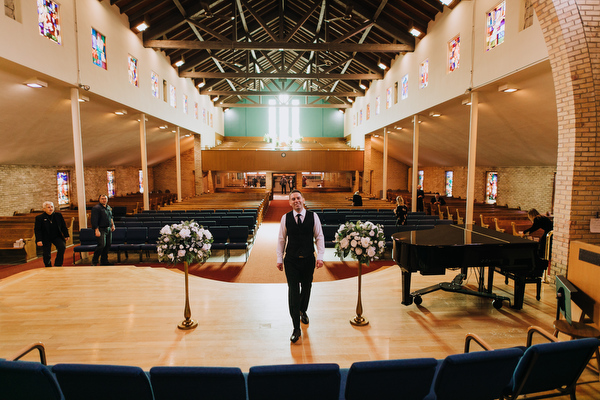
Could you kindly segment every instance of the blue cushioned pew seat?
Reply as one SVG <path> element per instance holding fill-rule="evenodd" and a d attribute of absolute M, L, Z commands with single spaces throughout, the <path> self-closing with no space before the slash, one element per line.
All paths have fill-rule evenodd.
<path fill-rule="evenodd" d="M 240 368 L 216 367 L 186 367 L 166 366 L 164 367 L 154 367 L 149 370 L 152 387 L 154 391 L 155 400 L 169 400 L 173 399 L 182 400 L 194 399 L 201 400 L 246 400 L 246 385 L 244 376 Z"/>
<path fill-rule="evenodd" d="M 0 399 L 21 400 L 60 400 L 64 399 L 62 392 L 55 378 L 50 371 L 48 367 L 38 362 L 16 361 L 10 361 L 0 360 Z"/>

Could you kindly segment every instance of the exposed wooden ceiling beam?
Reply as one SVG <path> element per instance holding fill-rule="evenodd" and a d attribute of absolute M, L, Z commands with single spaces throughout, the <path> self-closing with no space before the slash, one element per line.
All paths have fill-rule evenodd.
<path fill-rule="evenodd" d="M 249 42 L 215 41 L 177 40 L 144 40 L 144 47 L 149 48 L 176 49 L 221 50 L 225 49 L 240 50 L 261 50 L 265 51 L 276 50 L 317 51 L 363 52 L 382 53 L 413 52 L 415 46 L 403 44 L 379 44 L 331 43 L 301 43 L 267 42 Z"/>
<path fill-rule="evenodd" d="M 323 79 L 346 80 L 375 80 L 383 78 L 383 73 L 350 74 L 334 74 L 316 73 L 306 74 L 284 73 L 279 72 L 271 73 L 257 73 L 253 72 L 247 73 L 225 72 L 205 72 L 197 71 L 195 72 L 181 72 L 179 76 L 183 78 L 234 79 L 238 78 L 261 79 Z"/>
<path fill-rule="evenodd" d="M 292 96 L 326 97 L 334 95 L 338 97 L 356 97 L 363 96 L 363 93 L 355 92 L 336 92 L 332 94 L 331 92 L 318 92 L 296 91 L 250 91 L 242 90 L 238 91 L 208 90 L 201 90 L 200 95 L 219 96 L 230 96 L 234 95 L 247 96 L 277 96 L 281 94 Z"/>
<path fill-rule="evenodd" d="M 302 104 L 291 106 L 293 105 L 279 104 L 276 106 L 279 108 L 283 108 L 287 107 L 294 108 L 332 108 L 343 109 L 350 108 L 350 104 L 328 104 L 324 103 L 322 104 Z M 217 101 L 214 105 L 215 107 L 230 108 L 267 108 L 271 106 L 268 104 L 255 104 L 233 103 L 220 103 Z"/>

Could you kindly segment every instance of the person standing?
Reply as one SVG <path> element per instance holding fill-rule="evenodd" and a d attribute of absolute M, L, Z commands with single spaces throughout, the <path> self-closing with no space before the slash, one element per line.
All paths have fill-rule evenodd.
<path fill-rule="evenodd" d="M 34 229 L 37 247 L 43 247 L 43 260 L 45 267 L 51 267 L 51 255 L 52 245 L 54 245 L 57 251 L 54 265 L 58 267 L 63 265 L 64 255 L 66 247 L 66 242 L 69 238 L 69 232 L 61 212 L 54 212 L 54 206 L 53 202 L 47 201 L 43 203 L 43 213 L 37 216 L 36 215 Z"/>
<path fill-rule="evenodd" d="M 424 197 L 425 195 L 421 185 L 418 185 L 416 195 L 417 193 L 417 212 L 423 212 L 424 210 Z"/>
<path fill-rule="evenodd" d="M 396 216 L 397 220 L 396 224 L 397 226 L 405 224 L 408 211 L 408 209 L 404 202 L 404 200 L 402 196 L 397 196 L 396 201 L 396 207 L 394 211 L 394 212 Z"/>
<path fill-rule="evenodd" d="M 105 195 L 99 195 L 99 203 L 92 208 L 91 215 L 91 223 L 97 239 L 97 246 L 92 259 L 92 265 L 97 265 L 99 260 L 101 265 L 114 265 L 108 261 L 108 254 L 112 240 L 112 233 L 115 229 L 111 206 L 108 206 L 108 197 Z"/>
<path fill-rule="evenodd" d="M 289 194 L 289 202 L 293 210 L 283 215 L 280 224 L 277 249 L 277 268 L 281 271 L 285 270 L 288 287 L 288 300 L 289 310 L 293 325 L 293 332 L 290 338 L 291 343 L 296 343 L 301 335 L 300 322 L 307 325 L 309 321 L 307 313 L 313 279 L 314 269 L 323 267 L 323 258 L 325 250 L 323 233 L 320 219 L 316 213 L 306 210 L 304 206 L 305 200 L 301 192 L 296 189 Z M 315 243 L 318 250 L 315 258 Z"/>
<path fill-rule="evenodd" d="M 285 176 L 282 176 L 280 180 L 281 190 L 281 194 L 286 194 L 287 192 L 287 181 Z"/>
<path fill-rule="evenodd" d="M 359 192 L 359 191 L 356 191 L 353 196 L 353 206 L 363 206 L 362 197 Z"/>

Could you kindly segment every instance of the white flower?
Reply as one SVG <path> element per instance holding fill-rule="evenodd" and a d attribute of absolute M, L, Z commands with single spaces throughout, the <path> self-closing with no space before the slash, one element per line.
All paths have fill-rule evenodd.
<path fill-rule="evenodd" d="M 169 225 L 166 225 L 160 230 L 160 234 L 163 235 L 171 235 L 171 227 Z"/>
<path fill-rule="evenodd" d="M 370 236 L 375 236 L 375 234 L 374 230 L 371 230 L 369 233 Z"/>
<path fill-rule="evenodd" d="M 361 246 L 366 248 L 367 247 L 369 246 L 371 241 L 370 238 L 366 237 L 362 237 L 360 241 L 361 241 Z"/>
<path fill-rule="evenodd" d="M 174 259 L 174 255 L 170 253 L 169 255 L 168 253 L 168 257 L 172 262 Z"/>
<path fill-rule="evenodd" d="M 358 247 L 355 249 L 355 253 L 358 255 L 361 255 L 363 251 L 362 248 Z"/>
<path fill-rule="evenodd" d="M 375 247 L 371 246 L 367 249 L 367 255 L 370 257 L 374 257 L 376 255 L 376 251 Z"/>
<path fill-rule="evenodd" d="M 351 247 L 354 248 L 357 246 L 357 241 L 353 239 L 350 243 Z"/>
<path fill-rule="evenodd" d="M 348 246 L 349 242 L 347 238 L 343 238 L 340 242 L 340 246 L 342 249 L 346 249 Z"/>
<path fill-rule="evenodd" d="M 186 251 L 184 250 L 179 250 L 177 254 L 178 257 L 181 258 L 185 257 L 186 253 Z"/>
<path fill-rule="evenodd" d="M 179 233 L 181 237 L 185 239 L 185 238 L 190 237 L 190 229 L 188 228 L 185 228 L 181 229 L 180 233 Z"/>

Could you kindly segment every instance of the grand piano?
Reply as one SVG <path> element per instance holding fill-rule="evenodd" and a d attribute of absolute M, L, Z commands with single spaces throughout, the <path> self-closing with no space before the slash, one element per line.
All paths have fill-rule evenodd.
<path fill-rule="evenodd" d="M 423 295 L 437 290 L 444 290 L 482 297 L 491 298 L 494 307 L 498 309 L 502 307 L 502 302 L 506 300 L 510 302 L 510 298 L 492 293 L 493 268 L 498 268 L 513 272 L 517 277 L 521 273 L 527 275 L 539 267 L 539 258 L 537 254 L 537 242 L 474 225 L 466 227 L 462 225 L 436 225 L 433 229 L 401 232 L 393 233 L 393 260 L 401 267 L 402 277 L 402 305 L 421 304 Z M 445 282 L 412 292 L 410 288 L 412 273 L 418 272 L 424 275 L 444 275 L 447 269 L 454 268 L 461 270 L 452 282 Z M 462 282 L 467 276 L 468 268 L 479 268 L 481 272 L 477 290 L 472 290 L 463 286 Z M 515 278 L 514 300 L 512 308 L 522 309 L 525 281 Z M 489 267 L 487 289 L 485 286 L 484 275 L 485 267 Z"/>

